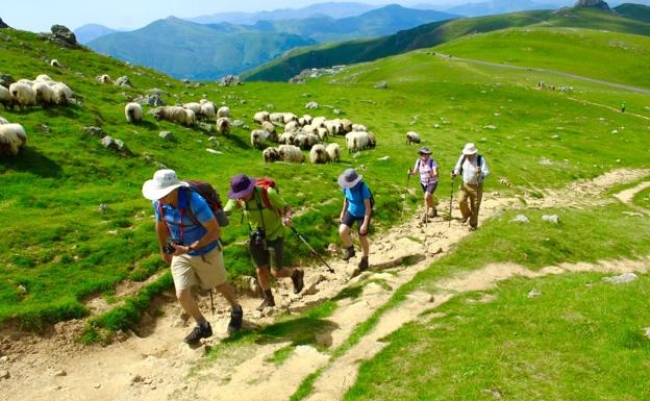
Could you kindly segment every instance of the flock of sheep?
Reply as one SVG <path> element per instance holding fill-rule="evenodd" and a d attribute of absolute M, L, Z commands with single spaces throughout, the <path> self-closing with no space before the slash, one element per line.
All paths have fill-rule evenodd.
<path fill-rule="evenodd" d="M 5 110 L 12 110 L 17 106 L 22 110 L 37 106 L 41 106 L 45 108 L 55 105 L 64 105 L 74 99 L 74 93 L 65 83 L 54 80 L 45 74 L 41 74 L 33 80 L 25 79 L 21 79 L 11 83 L 7 86 L 0 85 L 0 103 L 4 106 Z M 20 124 L 16 123 L 11 123 L 4 118 L 0 117 L 0 156 L 16 156 L 21 149 L 26 145 L 27 137 L 24 127 Z"/>

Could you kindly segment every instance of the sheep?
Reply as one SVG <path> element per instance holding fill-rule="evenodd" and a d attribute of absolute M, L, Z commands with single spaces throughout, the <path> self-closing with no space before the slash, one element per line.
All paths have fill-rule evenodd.
<path fill-rule="evenodd" d="M 406 134 L 406 144 L 419 143 L 421 142 L 420 136 L 416 132 L 410 131 L 409 130 Z"/>
<path fill-rule="evenodd" d="M 286 113 L 280 112 L 273 112 L 275 113 L 270 113 L 269 118 L 269 120 L 271 123 L 284 124 L 284 114 Z"/>
<path fill-rule="evenodd" d="M 96 77 L 96 80 L 102 84 L 112 84 L 113 82 L 113 81 L 110 76 L 106 74 L 103 74 Z"/>
<path fill-rule="evenodd" d="M 363 150 L 371 147 L 371 140 L 370 136 L 368 132 L 362 131 L 353 131 L 345 135 L 346 143 L 349 153 Z"/>
<path fill-rule="evenodd" d="M 215 119 L 217 112 L 216 107 L 213 102 L 210 101 L 206 99 L 201 99 L 199 103 L 200 105 L 200 113 L 199 113 L 201 117 L 207 120 Z"/>
<path fill-rule="evenodd" d="M 313 118 L 311 124 L 312 125 L 316 127 L 324 126 L 324 122 L 327 120 L 326 117 L 319 116 Z"/>
<path fill-rule="evenodd" d="M 135 102 L 129 102 L 125 107 L 125 116 L 127 122 L 133 124 L 137 124 L 142 121 L 143 117 L 143 111 L 142 107 L 139 103 Z"/>
<path fill-rule="evenodd" d="M 290 121 L 284 125 L 284 128 L 285 132 L 296 132 L 300 125 L 295 121 Z"/>
<path fill-rule="evenodd" d="M 253 121 L 259 124 L 260 124 L 264 121 L 270 121 L 270 116 L 269 112 L 265 111 L 258 111 L 260 112 L 256 112 L 253 117 Z"/>
<path fill-rule="evenodd" d="M 303 116 L 298 119 L 298 123 L 300 126 L 304 126 L 312 123 L 313 118 L 312 116 L 308 114 L 304 114 Z"/>
<path fill-rule="evenodd" d="M 54 93 L 53 100 L 55 104 L 66 104 L 74 98 L 74 93 L 65 83 L 61 82 L 55 82 L 52 86 Z"/>
<path fill-rule="evenodd" d="M 272 163 L 276 161 L 280 160 L 280 155 L 279 157 L 278 149 L 271 147 L 267 147 L 269 148 L 264 149 L 262 153 L 264 162 L 267 163 Z"/>
<path fill-rule="evenodd" d="M 346 118 L 340 120 L 341 122 L 341 134 L 345 134 L 351 132 L 352 130 L 353 123 L 348 119 Z"/>
<path fill-rule="evenodd" d="M 270 139 L 273 141 L 277 141 L 277 136 L 276 129 L 275 125 L 270 122 L 267 121 L 263 121 L 261 125 L 263 129 L 267 131 L 270 135 Z"/>
<path fill-rule="evenodd" d="M 294 121 L 298 122 L 298 117 L 294 113 L 288 112 L 287 113 L 283 113 L 283 118 L 282 122 L 285 124 L 290 123 L 288 122 Z"/>
<path fill-rule="evenodd" d="M 222 106 L 217 110 L 216 117 L 219 118 L 229 118 L 230 116 L 230 110 L 228 106 Z"/>
<path fill-rule="evenodd" d="M 320 138 L 321 142 L 327 142 L 329 134 L 327 129 L 323 127 L 318 127 L 315 134 Z"/>
<path fill-rule="evenodd" d="M 336 143 L 331 143 L 327 145 L 325 149 L 328 155 L 330 163 L 331 162 L 340 162 L 341 150 L 340 146 Z"/>
<path fill-rule="evenodd" d="M 307 133 L 308 134 L 302 133 L 298 133 L 295 138 L 294 143 L 302 149 L 308 150 L 312 148 L 316 144 L 321 143 L 320 139 L 317 134 Z"/>
<path fill-rule="evenodd" d="M 19 106 L 22 110 L 26 107 L 31 106 L 36 104 L 36 94 L 31 85 L 23 82 L 14 82 L 9 87 L 9 91 L 14 100 Z"/>
<path fill-rule="evenodd" d="M 267 131 L 263 129 L 256 129 L 251 131 L 251 138 L 250 136 L 251 146 L 254 148 L 259 148 L 263 147 L 266 142 L 269 138 L 271 134 Z"/>
<path fill-rule="evenodd" d="M 320 144 L 315 144 L 310 151 L 310 160 L 312 164 L 326 164 L 329 160 L 328 154 L 324 145 Z"/>
<path fill-rule="evenodd" d="M 219 117 L 216 122 L 216 127 L 218 132 L 223 135 L 228 135 L 230 132 L 230 120 L 226 117 Z"/>
<path fill-rule="evenodd" d="M 52 78 L 45 74 L 39 74 L 35 79 L 34 81 L 36 82 L 40 81 L 41 82 L 46 82 L 51 83 L 55 82 Z"/>
<path fill-rule="evenodd" d="M 292 132 L 285 132 L 278 136 L 278 142 L 282 144 L 290 145 L 294 144 L 295 138 L 296 135 Z"/>
<path fill-rule="evenodd" d="M 0 86 L 0 101 L 3 105 L 6 110 L 13 108 L 14 100 L 14 99 L 9 90 L 5 87 L 1 85 Z"/>
<path fill-rule="evenodd" d="M 367 127 L 365 125 L 359 124 L 352 124 L 352 131 L 364 131 L 362 132 L 368 131 Z"/>
<path fill-rule="evenodd" d="M 50 85 L 45 81 L 35 81 L 31 88 L 35 91 L 36 100 L 35 98 L 36 103 L 41 104 L 44 108 L 54 103 L 54 91 Z"/>
<path fill-rule="evenodd" d="M 339 119 L 335 119 L 333 120 L 328 120 L 324 122 L 324 126 L 327 130 L 329 134 L 329 136 L 334 136 L 342 132 L 342 124 Z"/>
<path fill-rule="evenodd" d="M 186 109 L 180 106 L 162 106 L 154 109 L 152 113 L 157 121 L 164 120 L 180 124 L 187 126 L 192 126 L 196 125 L 196 115 L 192 110 Z"/>
<path fill-rule="evenodd" d="M 197 102 L 191 102 L 183 104 L 184 109 L 185 108 L 191 110 L 194 112 L 196 116 L 199 116 L 201 111 L 201 105 Z"/>
<path fill-rule="evenodd" d="M 50 64 L 52 67 L 63 68 L 63 65 L 56 59 L 52 59 L 50 62 Z"/>
<path fill-rule="evenodd" d="M 292 145 L 280 145 L 278 148 L 278 152 L 280 159 L 286 162 L 297 163 L 302 163 L 305 161 L 305 157 L 300 148 Z"/>
<path fill-rule="evenodd" d="M 22 148 L 24 148 L 27 140 L 27 136 L 22 125 L 14 123 L 4 124 L 0 125 L 0 156 L 16 156 Z"/>

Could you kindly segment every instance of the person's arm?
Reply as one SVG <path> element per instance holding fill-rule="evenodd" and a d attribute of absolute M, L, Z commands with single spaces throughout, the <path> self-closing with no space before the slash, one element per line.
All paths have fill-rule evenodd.
<path fill-rule="evenodd" d="M 455 165 L 451 173 L 451 178 L 453 179 L 459 174 L 461 166 L 461 164 L 463 161 L 464 157 L 463 157 L 462 153 Z"/>
<path fill-rule="evenodd" d="M 343 204 L 339 218 L 339 221 L 343 221 L 344 215 L 348 207 L 348 200 L 346 195 L 345 197 L 345 191 L 344 193 L 344 199 Z"/>
<path fill-rule="evenodd" d="M 165 253 L 164 249 L 167 242 L 169 238 L 169 233 L 167 225 L 163 222 L 157 219 L 156 218 L 155 229 L 156 233 L 160 251 L 161 258 L 167 263 L 171 263 L 171 255 Z"/>
<path fill-rule="evenodd" d="M 359 230 L 360 234 L 367 234 L 370 222 L 371 212 L 371 207 L 370 198 L 365 198 L 364 201 L 365 210 L 363 223 L 362 224 Z"/>
<path fill-rule="evenodd" d="M 220 227 L 215 217 L 214 217 L 200 224 L 207 230 L 203 237 L 194 242 L 183 247 L 182 253 L 187 253 L 191 251 L 196 251 L 213 242 L 218 240 L 221 236 L 221 232 Z"/>
<path fill-rule="evenodd" d="M 283 213 L 283 224 L 290 227 L 292 226 L 292 220 L 293 210 L 290 205 L 286 205 L 284 208 Z"/>

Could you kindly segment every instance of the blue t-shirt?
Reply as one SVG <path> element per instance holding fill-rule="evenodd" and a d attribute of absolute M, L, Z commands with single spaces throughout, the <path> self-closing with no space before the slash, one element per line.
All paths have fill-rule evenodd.
<path fill-rule="evenodd" d="M 162 204 L 164 218 L 173 240 L 180 241 L 187 246 L 199 240 L 207 233 L 207 229 L 202 225 L 197 225 L 188 214 L 187 208 L 191 208 L 192 213 L 199 222 L 204 223 L 215 217 L 206 200 L 199 194 L 189 189 L 181 188 L 178 195 L 178 208 L 174 208 L 171 204 Z M 192 256 L 197 256 L 210 251 L 218 245 L 219 241 L 217 240 L 199 249 L 188 253 Z M 161 217 L 159 214 L 159 208 L 158 201 L 153 201 L 153 205 L 155 212 L 157 221 L 161 221 Z M 190 195 L 189 204 L 187 206 L 187 196 Z M 181 223 L 181 210 L 182 208 L 182 226 Z"/>
<path fill-rule="evenodd" d="M 370 199 L 371 195 L 369 189 L 365 183 L 361 181 L 356 185 L 352 188 L 348 189 L 347 188 L 342 190 L 345 197 L 348 201 L 348 206 L 347 211 L 353 216 L 359 218 L 363 217 L 365 214 L 365 206 L 364 199 Z"/>

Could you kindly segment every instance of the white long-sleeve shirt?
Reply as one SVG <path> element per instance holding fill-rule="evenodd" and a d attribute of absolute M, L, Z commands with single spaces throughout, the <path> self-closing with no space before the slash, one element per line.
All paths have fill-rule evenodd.
<path fill-rule="evenodd" d="M 462 178 L 465 183 L 472 184 L 482 183 L 487 175 L 489 175 L 489 170 L 485 159 L 482 155 L 477 155 L 473 157 L 463 154 L 461 154 L 453 170 L 454 175 L 459 175 L 462 167 Z M 477 168 L 480 167 L 480 172 L 477 183 Z M 480 166 L 477 166 L 479 156 L 481 157 Z"/>

